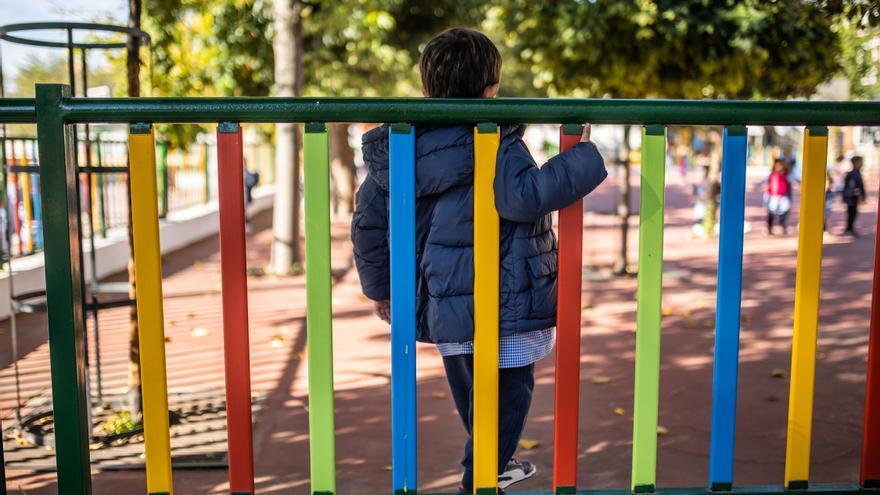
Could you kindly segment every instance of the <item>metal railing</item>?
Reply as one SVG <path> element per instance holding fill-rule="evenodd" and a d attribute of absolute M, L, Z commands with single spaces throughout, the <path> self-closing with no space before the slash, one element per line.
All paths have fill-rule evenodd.
<path fill-rule="evenodd" d="M 880 125 L 880 103 L 828 102 L 515 99 L 490 100 L 257 98 L 76 99 L 62 85 L 38 85 L 35 111 L 25 100 L 0 101 L 0 121 L 37 121 L 44 222 L 53 397 L 56 420 L 58 483 L 60 493 L 90 494 L 88 431 L 82 362 L 82 299 L 77 244 L 75 172 L 70 155 L 72 123 L 114 122 L 130 124 L 130 150 L 146 444 L 147 490 L 150 494 L 172 493 L 165 371 L 155 149 L 151 123 L 218 122 L 218 168 L 221 232 L 221 253 L 228 416 L 230 491 L 237 493 L 254 493 L 243 219 L 241 122 L 306 122 L 304 144 L 311 493 L 335 493 L 328 147 L 325 122 L 390 122 L 390 230 L 392 306 L 392 488 L 396 494 L 418 491 L 416 447 L 415 298 L 414 125 L 474 123 L 475 170 L 474 187 L 475 258 L 485 260 L 475 272 L 475 492 L 496 493 L 497 439 L 498 221 L 492 189 L 499 123 L 558 123 L 562 150 L 576 140 L 582 122 L 643 125 L 632 481 L 630 492 L 655 493 L 663 250 L 666 125 L 677 124 L 724 125 L 720 240 L 709 478 L 704 488 L 658 491 L 682 494 L 735 491 L 742 494 L 781 493 L 784 489 L 849 495 L 880 487 L 880 308 L 876 297 L 880 280 L 875 271 L 861 474 L 852 484 L 808 486 L 819 292 L 828 125 Z M 733 487 L 733 449 L 738 366 L 747 124 L 805 125 L 804 157 L 786 465 L 782 487 Z M 578 202 L 560 211 L 556 395 L 553 492 L 576 492 L 580 322 L 582 207 Z"/>

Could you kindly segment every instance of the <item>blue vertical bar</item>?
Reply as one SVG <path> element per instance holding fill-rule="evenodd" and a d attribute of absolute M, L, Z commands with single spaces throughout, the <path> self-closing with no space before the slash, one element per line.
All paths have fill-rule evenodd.
<path fill-rule="evenodd" d="M 416 427 L 416 293 L 415 174 L 415 135 L 413 127 L 408 124 L 393 124 L 390 131 L 390 192 L 389 201 L 390 225 L 391 317 L 392 367 L 392 479 L 394 494 L 415 493 L 417 488 Z"/>
<path fill-rule="evenodd" d="M 723 139 L 720 226 L 714 369 L 710 456 L 709 486 L 712 491 L 728 491 L 732 489 L 739 342 L 741 299 L 745 189 L 746 176 L 747 132 L 745 126 L 730 126 L 724 129 Z"/>

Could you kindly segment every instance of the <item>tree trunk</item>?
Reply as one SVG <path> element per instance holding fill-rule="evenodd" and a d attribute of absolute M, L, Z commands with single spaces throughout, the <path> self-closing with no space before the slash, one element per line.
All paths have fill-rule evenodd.
<path fill-rule="evenodd" d="M 618 206 L 617 211 L 620 223 L 620 250 L 618 254 L 618 258 L 614 265 L 613 270 L 616 275 L 622 275 L 626 274 L 628 262 L 628 243 L 629 223 L 631 212 L 630 204 L 631 192 L 630 182 L 631 172 L 629 160 L 631 150 L 630 135 L 631 125 L 625 125 L 623 129 L 624 134 L 622 142 L 622 157 L 618 163 L 620 168 L 621 176 L 619 186 Z"/>
<path fill-rule="evenodd" d="M 137 307 L 133 303 L 130 307 L 129 332 L 128 386 L 127 396 L 128 400 L 128 408 L 134 421 L 138 421 L 142 414 L 142 396 L 139 351 L 139 336 L 137 316 Z M 127 41 L 127 63 L 128 97 L 136 97 L 140 96 L 140 70 L 139 47 L 140 40 L 130 35 Z M 133 300 L 136 296 L 135 269 L 133 254 L 134 250 L 131 209 L 131 183 L 128 179 L 129 211 L 127 229 L 129 249 L 128 271 L 129 289 L 129 298 Z M 128 24 L 130 28 L 140 29 L 142 9 L 141 0 L 129 0 L 129 17 Z"/>
<path fill-rule="evenodd" d="M 333 194 L 332 209 L 335 218 L 345 218 L 353 213 L 354 207 L 355 174 L 354 165 L 354 151 L 349 143 L 349 124 L 332 124 L 329 129 L 331 133 L 330 140 L 330 149 L 331 185 Z"/>
<path fill-rule="evenodd" d="M 276 125 L 276 187 L 273 216 L 273 232 L 274 238 L 271 255 L 271 272 L 278 274 L 295 274 L 302 271 L 302 263 L 299 231 L 300 217 L 300 159 L 301 137 L 298 124 L 280 123 Z M 303 86 L 302 67 L 303 40 L 301 25 L 302 0 L 273 0 L 275 36 L 273 41 L 276 96 L 301 96 Z"/>

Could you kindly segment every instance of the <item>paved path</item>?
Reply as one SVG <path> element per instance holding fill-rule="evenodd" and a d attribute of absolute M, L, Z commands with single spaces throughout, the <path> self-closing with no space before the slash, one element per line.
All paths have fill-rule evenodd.
<path fill-rule="evenodd" d="M 701 486 L 706 484 L 717 251 L 717 242 L 691 238 L 687 188 L 680 185 L 668 186 L 660 422 L 669 432 L 660 438 L 658 480 L 660 486 Z M 765 237 L 759 193 L 748 194 L 747 215 L 756 228 L 746 237 L 741 362 L 735 480 L 737 484 L 782 483 L 797 235 Z M 872 196 L 859 224 L 864 236 L 857 240 L 830 235 L 825 241 L 812 474 L 814 482 L 855 481 L 857 475 L 877 196 Z M 250 279 L 251 348 L 254 388 L 269 394 L 269 401 L 257 423 L 255 434 L 257 492 L 308 494 L 308 448 L 303 277 L 281 278 L 262 277 Z M 390 452 L 388 327 L 372 316 L 370 304 L 361 296 L 355 271 L 344 272 L 334 290 L 338 494 L 388 493 L 390 485 Z M 585 285 L 584 295 L 591 305 L 583 313 L 581 412 L 579 479 L 583 487 L 623 487 L 629 484 L 635 315 L 635 279 L 602 279 Z M 166 258 L 165 291 L 170 389 L 223 389 L 216 239 Z M 418 348 L 420 491 L 450 491 L 456 486 L 463 433 L 448 392 L 439 358 L 431 345 Z M 521 489 L 548 489 L 551 484 L 553 364 L 552 356 L 538 365 L 534 404 L 525 436 L 539 444 L 518 454 L 537 463 L 540 473 Z M 106 311 L 102 350 L 108 388 L 121 387 L 125 379 L 125 311 Z M 610 265 L 619 242 L 614 218 L 588 213 L 584 259 L 589 265 Z M 224 493 L 226 472 L 222 470 L 176 470 L 176 494 Z M 143 472 L 104 472 L 93 475 L 96 494 L 144 493 Z M 9 487 L 31 494 L 55 493 L 54 474 L 10 473 Z M 29 392 L 45 386 L 46 348 L 38 342 L 22 363 Z M 262 267 L 268 254 L 269 232 L 261 231 L 249 240 L 249 264 Z M 345 224 L 334 226 L 334 265 L 346 267 L 350 254 Z M 591 208 L 605 211 L 617 193 L 612 180 L 587 201 Z M 11 384 L 9 367 L 0 372 L 0 408 L 9 411 Z M 637 233 L 634 220 L 630 259 L 637 260 Z M 839 225 L 844 212 L 838 203 L 833 215 Z"/>

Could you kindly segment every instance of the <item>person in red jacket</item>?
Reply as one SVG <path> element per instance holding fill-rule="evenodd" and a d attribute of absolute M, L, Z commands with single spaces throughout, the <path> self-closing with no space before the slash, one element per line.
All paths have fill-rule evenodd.
<path fill-rule="evenodd" d="M 767 219 L 767 227 L 769 235 L 773 235 L 773 229 L 774 223 L 778 222 L 783 229 L 783 233 L 787 235 L 787 218 L 791 208 L 791 184 L 788 177 L 789 173 L 788 167 L 783 159 L 777 158 L 774 163 L 773 170 L 767 180 L 765 199 L 768 212 Z"/>

